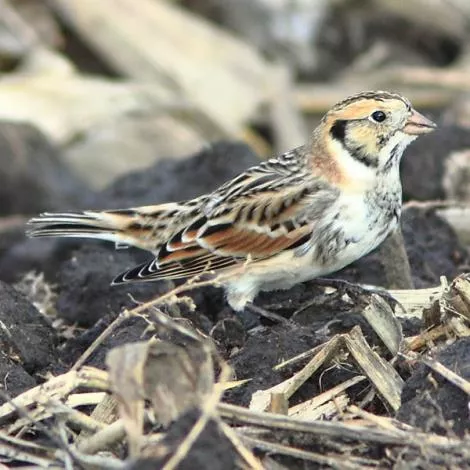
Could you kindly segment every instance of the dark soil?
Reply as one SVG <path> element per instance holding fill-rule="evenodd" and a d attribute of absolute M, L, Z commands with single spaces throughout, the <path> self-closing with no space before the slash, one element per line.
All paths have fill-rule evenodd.
<path fill-rule="evenodd" d="M 180 470 L 206 469 L 215 470 L 228 470 L 242 468 L 237 464 L 239 456 L 228 439 L 224 436 L 216 422 L 210 420 L 205 427 L 187 455 L 177 467 Z M 182 416 L 175 422 L 171 424 L 162 442 L 157 445 L 157 449 L 152 449 L 153 455 L 163 455 L 163 458 L 157 458 L 141 459 L 125 467 L 125 470 L 152 470 L 163 467 L 165 463 L 176 450 L 183 439 L 193 427 L 198 417 L 198 411 L 190 411 Z"/>
<path fill-rule="evenodd" d="M 439 375 L 433 372 L 425 364 L 419 364 L 416 369 L 406 383 L 402 396 L 402 405 L 398 412 L 397 417 L 404 422 L 417 427 L 423 430 L 451 436 L 456 434 L 462 436 L 470 431 L 470 417 L 468 395 L 463 391 Z M 435 355 L 435 359 L 453 372 L 466 380 L 470 380 L 470 338 L 462 338 L 449 346 L 445 347 Z"/>
<path fill-rule="evenodd" d="M 176 160 L 163 160 L 144 171 L 137 171 L 118 179 L 107 188 L 102 194 L 102 199 L 107 201 L 106 207 L 123 208 L 160 202 L 179 201 L 195 197 L 213 190 L 249 167 L 258 163 L 259 159 L 247 145 L 235 143 L 221 142 L 211 145 L 206 149 L 188 159 Z"/>
<path fill-rule="evenodd" d="M 34 306 L 20 293 L 10 285 L 0 282 L 0 320 L 2 324 L 2 350 L 9 352 L 11 357 L 15 356 L 26 370 L 30 373 L 35 373 L 40 371 L 53 361 L 55 346 L 55 334 L 52 328 Z"/>
<path fill-rule="evenodd" d="M 0 281 L 0 320 L 1 324 L 0 333 L 0 370 L 4 390 L 9 396 L 14 396 L 36 385 L 36 380 L 49 365 L 57 360 L 56 341 L 56 335 L 53 329 L 33 305 L 21 294 L 11 286 Z"/>
<path fill-rule="evenodd" d="M 57 274 L 57 279 L 59 295 L 57 302 L 57 308 L 63 318 L 70 323 L 76 322 L 85 326 L 90 326 L 96 323 L 99 319 L 128 307 L 135 306 L 136 302 L 147 300 L 169 290 L 170 284 L 165 282 L 136 284 L 122 288 L 110 285 L 110 278 L 116 273 L 126 270 L 136 264 L 136 256 L 126 250 L 116 251 L 113 246 L 96 244 L 83 247 L 73 252 L 70 258 L 62 263 Z"/>

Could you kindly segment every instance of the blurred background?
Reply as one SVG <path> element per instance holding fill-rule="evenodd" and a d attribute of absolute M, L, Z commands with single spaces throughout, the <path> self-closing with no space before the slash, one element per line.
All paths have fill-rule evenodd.
<path fill-rule="evenodd" d="M 470 2 L 463 0 L 206 0 L 0 0 L 0 278 L 9 279 L 11 269 L 18 267 L 18 246 L 12 261 L 5 265 L 4 256 L 22 239 L 26 217 L 47 210 L 124 207 L 195 196 L 214 187 L 260 159 L 302 144 L 327 108 L 353 93 L 369 89 L 385 89 L 402 93 L 421 111 L 439 121 L 440 131 L 419 139 L 408 151 L 402 165 L 405 201 L 445 201 L 439 209 L 466 246 L 469 242 L 470 158 Z"/>

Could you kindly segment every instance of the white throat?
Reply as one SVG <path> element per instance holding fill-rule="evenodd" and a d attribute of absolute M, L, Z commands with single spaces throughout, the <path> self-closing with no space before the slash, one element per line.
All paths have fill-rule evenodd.
<path fill-rule="evenodd" d="M 343 174 L 347 174 L 349 178 L 353 181 L 359 182 L 363 184 L 372 183 L 376 176 L 376 168 L 368 167 L 363 163 L 354 158 L 338 140 L 331 140 L 331 148 L 332 154 L 337 156 L 337 162 L 340 167 Z"/>

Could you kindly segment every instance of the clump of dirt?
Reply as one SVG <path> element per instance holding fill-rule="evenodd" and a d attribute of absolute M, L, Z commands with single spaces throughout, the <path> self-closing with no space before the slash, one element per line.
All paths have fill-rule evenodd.
<path fill-rule="evenodd" d="M 57 309 L 61 317 L 70 323 L 77 323 L 84 326 L 90 326 L 109 314 L 119 312 L 123 309 L 135 306 L 137 302 L 141 302 L 157 296 L 171 289 L 173 284 L 166 282 L 134 284 L 120 287 L 111 285 L 112 279 L 121 272 L 137 264 L 136 255 L 125 250 L 116 251 L 113 246 L 92 243 L 88 246 L 84 246 L 71 254 L 71 258 L 63 262 L 57 274 L 57 289 L 59 293 L 57 304 Z"/>
<path fill-rule="evenodd" d="M 56 337 L 55 332 L 51 326 L 32 304 L 23 295 L 10 285 L 0 281 L 0 321 L 2 326 L 0 333 L 1 352 L 0 357 L 0 372 L 5 390 L 9 395 L 14 396 L 36 384 L 36 380 L 49 365 L 56 361 Z"/>
<path fill-rule="evenodd" d="M 463 436 L 470 431 L 470 414 L 468 404 L 468 395 L 462 390 L 423 364 L 419 364 L 406 383 L 402 395 L 402 405 L 397 414 L 398 419 L 404 422 L 428 432 L 433 432 L 451 436 L 455 434 Z M 434 359 L 462 378 L 470 380 L 470 338 L 462 338 L 445 347 L 434 355 Z"/>
<path fill-rule="evenodd" d="M 446 195 L 444 185 L 445 166 L 446 162 L 453 152 L 468 149 L 470 145 L 470 129 L 453 125 L 444 125 L 436 132 L 421 137 L 411 144 L 407 150 L 401 164 L 401 172 L 404 200 L 435 200 L 444 199 Z"/>
<path fill-rule="evenodd" d="M 153 166 L 142 171 L 136 171 L 118 179 L 100 194 L 100 199 L 104 201 L 109 208 L 122 208 L 190 199 L 211 191 L 250 167 L 259 163 L 259 159 L 247 145 L 239 143 L 220 142 L 210 146 L 189 158 L 177 160 L 172 159 L 160 161 Z"/>

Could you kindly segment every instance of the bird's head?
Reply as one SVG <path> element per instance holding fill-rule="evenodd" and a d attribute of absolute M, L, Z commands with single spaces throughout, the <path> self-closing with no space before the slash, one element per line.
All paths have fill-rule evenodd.
<path fill-rule="evenodd" d="M 339 159 L 351 159 L 356 163 L 372 170 L 385 171 L 393 167 L 397 167 L 405 148 L 420 135 L 426 134 L 434 130 L 436 126 L 433 122 L 413 109 L 409 101 L 399 94 L 382 91 L 364 92 L 350 97 L 335 105 L 324 117 L 318 129 L 324 140 L 324 145 L 328 153 L 335 156 Z"/>

